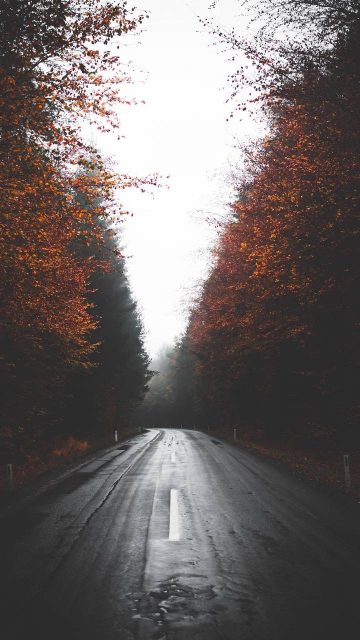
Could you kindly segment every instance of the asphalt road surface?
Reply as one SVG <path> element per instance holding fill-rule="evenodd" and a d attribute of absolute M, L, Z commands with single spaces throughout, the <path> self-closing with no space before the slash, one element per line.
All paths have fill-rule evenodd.
<path fill-rule="evenodd" d="M 7 508 L 1 520 L 1 597 L 0 636 L 2 640 L 26 639 L 49 640 L 317 640 L 360 638 L 360 506 L 313 487 L 275 465 L 200 432 L 174 429 L 164 430 L 154 429 L 78 468 L 16 508 Z"/>

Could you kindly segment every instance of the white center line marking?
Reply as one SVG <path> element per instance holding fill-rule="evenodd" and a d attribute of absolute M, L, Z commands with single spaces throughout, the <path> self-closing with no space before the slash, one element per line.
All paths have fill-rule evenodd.
<path fill-rule="evenodd" d="M 170 489 L 170 512 L 169 535 L 169 541 L 178 541 L 180 538 L 180 528 L 178 508 L 178 489 Z"/>
<path fill-rule="evenodd" d="M 171 454 L 171 462 L 174 463 L 176 462 L 176 455 L 174 451 Z"/>

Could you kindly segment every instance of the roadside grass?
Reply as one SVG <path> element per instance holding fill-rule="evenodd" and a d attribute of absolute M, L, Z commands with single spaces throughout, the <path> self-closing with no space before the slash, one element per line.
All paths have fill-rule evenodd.
<path fill-rule="evenodd" d="M 262 434 L 255 435 L 248 429 L 239 426 L 236 433 L 236 441 L 234 441 L 234 426 L 214 429 L 210 433 L 222 438 L 238 446 L 255 452 L 266 458 L 280 462 L 290 469 L 309 481 L 333 488 L 360 501 L 360 450 L 350 452 L 350 468 L 351 486 L 348 490 L 345 485 L 344 460 L 343 456 L 349 451 L 339 452 L 325 448 L 321 449 L 304 446 L 293 441 L 270 441 L 265 439 Z"/>
<path fill-rule="evenodd" d="M 18 489 L 33 482 L 48 472 L 62 469 L 77 460 L 81 461 L 83 456 L 114 444 L 113 434 L 108 434 L 101 438 L 94 438 L 82 439 L 72 436 L 62 437 L 58 437 L 42 441 L 31 447 L 21 450 L 20 461 L 13 463 L 13 474 L 14 488 Z M 9 491 L 6 473 L 6 465 L 0 464 L 0 496 L 5 494 Z M 129 429 L 123 431 L 119 431 L 119 442 L 127 439 L 138 432 L 135 428 Z"/>

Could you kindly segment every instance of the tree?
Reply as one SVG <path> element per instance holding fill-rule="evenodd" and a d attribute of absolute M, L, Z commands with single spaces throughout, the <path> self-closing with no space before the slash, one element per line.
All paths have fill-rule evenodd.
<path fill-rule="evenodd" d="M 92 431 L 99 434 L 116 429 L 120 430 L 130 425 L 134 410 L 142 400 L 147 389 L 147 384 L 152 375 L 149 369 L 149 358 L 145 350 L 143 340 L 143 330 L 136 304 L 133 300 L 125 273 L 124 260 L 117 255 L 117 239 L 113 232 L 105 230 L 102 225 L 105 245 L 103 260 L 108 266 L 107 270 L 98 271 L 92 281 L 92 315 L 97 324 L 95 337 L 98 347 L 92 358 L 93 366 L 89 371 L 76 373 L 72 376 L 68 385 L 68 392 L 72 399 L 68 409 L 69 414 L 68 425 L 72 432 L 88 433 Z"/>
<path fill-rule="evenodd" d="M 260 422 L 274 433 L 297 432 L 304 439 L 320 432 L 334 432 L 338 441 L 352 446 L 358 441 L 357 424 L 359 408 L 355 384 L 359 369 L 358 300 L 359 273 L 358 266 L 359 238 L 358 213 L 360 204 L 358 115 L 359 105 L 358 23 L 353 22 L 337 41 L 325 65 L 299 65 L 281 76 L 276 60 L 273 66 L 263 61 L 265 79 L 261 99 L 269 115 L 271 130 L 264 142 L 249 152 L 246 178 L 239 201 L 233 207 L 235 219 L 227 229 L 218 252 L 217 262 L 191 320 L 189 332 L 192 348 L 199 358 L 198 371 L 205 397 L 233 422 L 242 416 L 253 422 Z"/>
<path fill-rule="evenodd" d="M 117 128 L 116 106 L 122 101 L 121 88 L 128 79 L 120 71 L 120 58 L 112 53 L 119 37 L 135 29 L 143 19 L 128 12 L 125 3 L 67 0 L 3 0 L 0 5 L 0 178 L 2 185 L 2 199 L 0 204 L 1 354 L 1 384 L 7 400 L 2 407 L 2 423 L 11 426 L 48 422 L 49 404 L 73 367 L 88 368 L 93 366 L 93 355 L 97 346 L 94 335 L 97 325 L 89 298 L 94 274 L 107 267 L 100 257 L 104 234 L 97 221 L 121 216 L 115 201 L 113 189 L 142 183 L 127 176 L 114 176 L 106 169 L 100 157 L 82 137 L 80 124 L 84 119 L 104 129 Z M 86 209 L 75 198 L 79 188 L 88 200 L 102 203 Z M 80 256 L 76 251 L 79 241 L 91 249 L 86 256 Z M 78 173 L 78 167 L 96 171 Z"/>
<path fill-rule="evenodd" d="M 186 335 L 172 347 L 164 347 L 152 365 L 156 369 L 155 374 L 149 385 L 149 389 L 144 401 L 136 412 L 136 416 L 140 424 L 148 426 L 156 425 L 165 427 L 172 426 L 190 426 L 198 422 L 200 415 L 196 401 L 196 391 L 194 383 L 194 356 L 188 351 Z"/>

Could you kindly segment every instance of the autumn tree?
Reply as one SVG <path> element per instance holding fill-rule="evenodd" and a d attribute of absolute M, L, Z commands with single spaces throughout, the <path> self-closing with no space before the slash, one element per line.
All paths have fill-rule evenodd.
<path fill-rule="evenodd" d="M 1 355 L 2 389 L 7 400 L 2 406 L 2 424 L 9 427 L 48 421 L 48 405 L 52 397 L 51 389 L 61 386 L 70 367 L 92 367 L 93 354 L 97 347 L 94 335 L 97 325 L 89 296 L 93 275 L 105 266 L 99 257 L 104 237 L 97 220 L 117 217 L 119 213 L 114 197 L 114 189 L 139 183 L 126 176 L 114 176 L 105 167 L 100 157 L 81 135 L 81 123 L 86 121 L 107 131 L 118 128 L 117 106 L 123 101 L 121 89 L 128 80 L 120 70 L 120 59 L 117 54 L 119 38 L 135 29 L 143 18 L 127 10 L 125 3 L 67 0 L 2 0 L 0 8 L 0 174 L 2 197 L 0 205 Z M 98 207 L 83 207 L 76 197 L 79 187 L 89 200 L 102 202 Z M 78 238 L 94 250 L 86 257 L 77 255 Z M 97 171 L 93 174 L 76 171 L 79 167 Z"/>
<path fill-rule="evenodd" d="M 234 220 L 226 231 L 219 249 L 215 267 L 192 318 L 189 331 L 192 348 L 199 358 L 198 371 L 205 397 L 224 417 L 236 422 L 242 418 L 263 425 L 273 434 L 297 433 L 302 440 L 329 437 L 348 446 L 358 442 L 357 424 L 359 409 L 355 382 L 359 371 L 358 298 L 359 274 L 358 265 L 359 237 L 358 214 L 360 204 L 358 115 L 359 111 L 359 16 L 333 34 L 333 48 L 320 56 L 316 65 L 314 56 L 294 58 L 294 65 L 286 67 L 278 49 L 271 60 L 255 48 L 249 54 L 258 73 L 254 100 L 262 105 L 269 118 L 270 132 L 262 144 L 247 150 L 247 167 L 245 179 L 239 177 L 239 200 L 233 206 Z M 289 48 L 288 61 L 294 54 L 294 48 Z M 304 4 L 288 2 L 286 6 Z"/>

